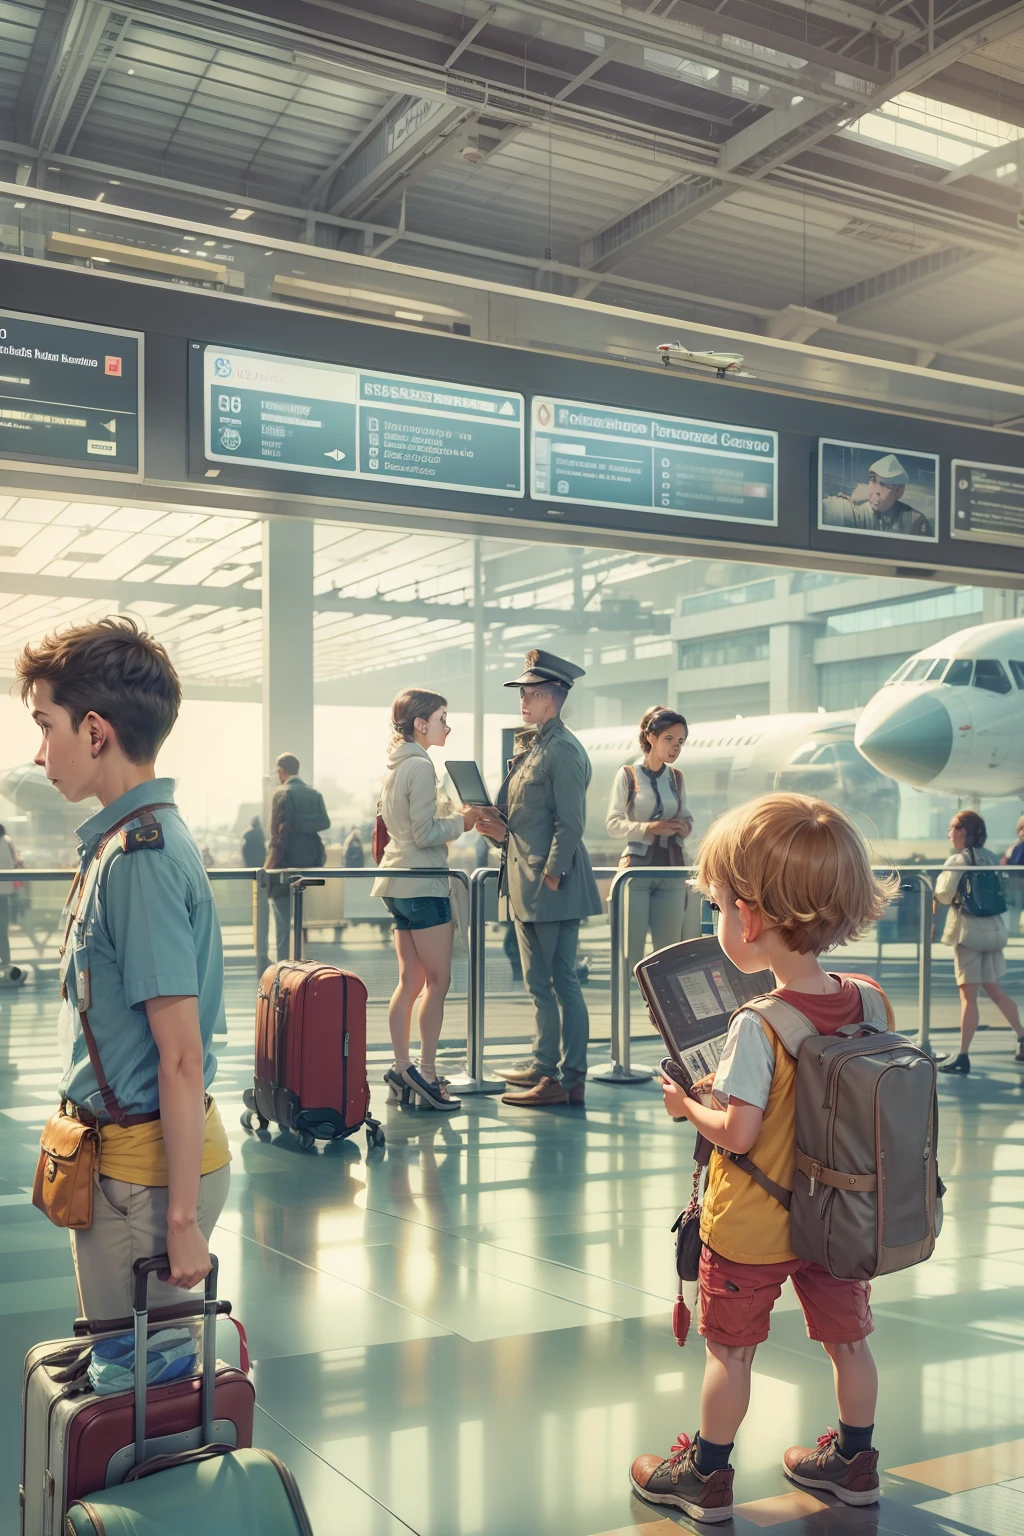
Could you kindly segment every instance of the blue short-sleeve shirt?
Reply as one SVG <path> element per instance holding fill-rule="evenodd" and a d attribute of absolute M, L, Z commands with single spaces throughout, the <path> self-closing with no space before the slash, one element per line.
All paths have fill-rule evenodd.
<path fill-rule="evenodd" d="M 204 1053 L 204 1083 L 208 1089 L 218 1066 L 212 1048 L 213 1033 L 224 1028 L 224 974 L 220 927 L 210 884 L 197 845 L 173 803 L 174 780 L 156 779 L 136 786 L 78 827 L 81 878 L 85 878 L 104 834 L 132 811 L 159 805 L 155 813 L 162 829 L 164 846 L 125 852 L 117 833 L 104 849 L 98 878 L 69 935 L 64 964 L 66 997 L 62 1004 L 60 1033 L 65 1069 L 61 1084 L 62 1096 L 106 1119 L 75 1004 L 83 971 L 88 970 L 89 1022 L 107 1079 L 125 1114 L 151 1113 L 159 1108 L 158 1079 L 159 1054 L 144 1011 L 147 999 L 178 995 L 197 996 Z"/>

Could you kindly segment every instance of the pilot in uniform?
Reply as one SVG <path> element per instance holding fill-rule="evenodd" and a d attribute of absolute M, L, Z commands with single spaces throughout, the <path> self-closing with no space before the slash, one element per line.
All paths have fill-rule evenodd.
<path fill-rule="evenodd" d="M 131 1262 L 166 1250 L 168 1199 L 166 1158 L 160 1121 L 159 1052 L 147 1018 L 145 1002 L 159 997 L 196 996 L 204 1055 L 204 1085 L 208 1091 L 217 1068 L 212 1035 L 225 1032 L 224 977 L 220 928 L 213 895 L 199 851 L 174 803 L 174 780 L 160 777 L 135 786 L 79 826 L 79 869 L 66 909 L 61 971 L 62 1003 L 57 1035 L 63 1064 L 60 1093 L 73 1111 L 100 1124 L 101 1164 L 94 1191 L 92 1226 L 71 1232 L 81 1316 L 114 1318 L 131 1312 Z M 198 1225 L 208 1239 L 228 1195 L 230 1152 L 215 1102 L 207 1096 L 206 1129 L 197 1207 Z M 150 1284 L 150 1305 L 162 1306 L 183 1301 L 182 1290 L 153 1278 Z M 107 1088 L 101 1088 L 82 1025 L 84 1011 Z"/>
<path fill-rule="evenodd" d="M 868 468 L 868 499 L 855 501 L 851 496 L 843 494 L 826 497 L 823 503 L 823 521 L 829 527 L 848 527 L 871 532 L 880 532 L 918 538 L 931 538 L 932 528 L 927 517 L 902 499 L 909 478 L 906 470 L 894 454 L 888 453 Z"/>
<path fill-rule="evenodd" d="M 599 892 L 582 839 L 592 767 L 583 746 L 556 715 L 538 725 L 526 747 L 514 757 L 497 803 L 504 808 L 508 829 L 503 846 L 499 889 L 506 915 L 514 920 L 525 981 L 536 1009 L 532 1064 L 527 1071 L 507 1075 L 507 1081 L 524 1091 L 505 1095 L 505 1103 L 534 1107 L 583 1102 L 589 1034 L 589 1016 L 575 969 L 580 920 L 601 912 Z M 504 685 L 523 690 L 550 682 L 568 692 L 584 670 L 548 652 L 529 651 L 522 675 Z"/>

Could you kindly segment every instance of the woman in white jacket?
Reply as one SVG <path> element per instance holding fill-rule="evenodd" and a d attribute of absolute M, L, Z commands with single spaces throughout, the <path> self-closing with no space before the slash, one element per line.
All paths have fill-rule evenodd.
<path fill-rule="evenodd" d="M 379 809 L 389 837 L 379 868 L 422 868 L 422 876 L 384 877 L 374 881 L 371 894 L 382 898 L 394 920 L 394 937 L 400 976 L 389 1006 L 389 1026 L 395 1059 L 385 1078 L 395 1097 L 406 1099 L 411 1092 L 432 1109 L 449 1111 L 461 1108 L 460 1101 L 451 1098 L 436 1069 L 436 1051 L 443 1020 L 444 1000 L 450 984 L 453 937 L 447 846 L 476 824 L 481 811 L 473 807 L 456 812 L 442 799 L 428 747 L 443 746 L 449 734 L 446 699 L 428 690 L 414 689 L 401 693 L 392 704 L 392 735 Z M 420 1061 L 414 1066 L 409 1052 L 413 1005 L 422 993 L 419 1015 Z"/>
<path fill-rule="evenodd" d="M 638 734 L 643 756 L 620 770 L 613 781 L 606 819 L 608 834 L 627 843 L 619 862 L 619 868 L 677 867 L 686 864 L 684 840 L 692 829 L 692 819 L 686 805 L 685 783 L 681 771 L 674 766 L 688 735 L 684 717 L 662 705 L 646 710 Z M 628 894 L 628 958 L 631 969 L 643 956 L 649 929 L 654 951 L 680 940 L 686 907 L 686 882 L 681 875 L 664 879 L 652 878 L 631 882 Z"/>

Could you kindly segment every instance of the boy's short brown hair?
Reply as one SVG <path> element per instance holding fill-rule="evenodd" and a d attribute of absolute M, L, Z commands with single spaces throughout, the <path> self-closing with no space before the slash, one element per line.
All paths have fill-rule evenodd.
<path fill-rule="evenodd" d="M 879 879 L 872 873 L 866 842 L 847 815 L 825 801 L 794 793 L 776 793 L 759 797 L 723 815 L 711 826 L 700 847 L 695 887 L 708 895 L 713 885 L 720 895 L 727 890 L 759 912 L 765 921 L 778 930 L 788 948 L 801 954 L 820 953 L 847 942 L 880 916 L 898 888 L 898 876 Z"/>
<path fill-rule="evenodd" d="M 181 688 L 177 673 L 164 647 L 128 617 L 108 617 L 94 623 L 79 625 L 51 634 L 36 645 L 27 644 L 15 664 L 22 700 L 27 702 L 35 682 L 48 682 L 54 703 L 66 709 L 77 732 L 86 715 L 92 711 L 110 723 L 127 758 L 137 764 L 151 763 L 175 723 L 181 703 Z"/>

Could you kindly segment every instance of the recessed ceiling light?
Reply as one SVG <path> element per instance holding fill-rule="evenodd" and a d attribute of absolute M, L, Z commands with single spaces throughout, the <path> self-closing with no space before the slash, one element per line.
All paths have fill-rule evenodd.
<path fill-rule="evenodd" d="M 248 219 L 252 216 L 253 210 L 245 208 L 237 208 L 229 215 L 233 220 L 240 221 L 244 221 Z"/>
<path fill-rule="evenodd" d="M 96 196 L 95 201 L 100 202 L 104 200 L 105 196 L 105 192 L 101 192 Z"/>
<path fill-rule="evenodd" d="M 214 239 L 209 239 L 203 242 L 204 246 L 209 247 L 215 246 L 216 242 Z"/>
<path fill-rule="evenodd" d="M 135 72 L 134 68 L 129 68 L 127 71 L 128 75 L 133 75 L 136 73 Z"/>
<path fill-rule="evenodd" d="M 213 468 L 215 469 L 208 469 L 205 473 L 206 478 L 217 478 L 220 473 L 219 469 Z"/>
<path fill-rule="evenodd" d="M 398 318 L 418 322 L 422 322 L 424 318 L 423 313 L 407 310 L 395 310 L 395 317 Z"/>
<path fill-rule="evenodd" d="M 108 184 L 116 186 L 121 184 L 119 179 L 115 179 L 111 178 Z"/>
<path fill-rule="evenodd" d="M 267 250 L 264 252 L 265 256 L 270 256 L 274 254 L 274 250 Z M 24 206 L 23 204 L 21 205 L 14 205 L 17 206 Z"/>
<path fill-rule="evenodd" d="M 94 255 L 91 259 L 95 262 L 106 264 L 109 264 L 110 259 L 104 256 Z"/>
<path fill-rule="evenodd" d="M 193 235 L 187 235 L 182 237 L 184 242 L 189 242 L 194 241 L 196 237 Z"/>
<path fill-rule="evenodd" d="M 12 205 L 16 209 L 23 209 L 26 207 L 26 203 L 23 201 L 17 201 Z"/>

